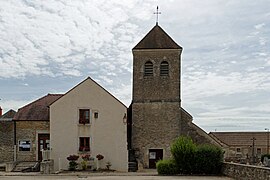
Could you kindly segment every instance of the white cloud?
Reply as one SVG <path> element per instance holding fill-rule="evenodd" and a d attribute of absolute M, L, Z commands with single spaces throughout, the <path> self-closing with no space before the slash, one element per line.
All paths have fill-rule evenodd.
<path fill-rule="evenodd" d="M 8 78 L 11 77 L 24 77 L 30 75 L 61 75 L 80 76 L 85 67 L 83 65 L 86 61 L 86 56 L 93 61 L 98 61 L 107 60 L 105 54 L 111 54 L 110 50 L 116 55 L 122 53 L 123 49 L 127 55 L 127 48 L 132 46 L 137 28 L 137 25 L 127 22 L 130 18 L 141 19 L 142 17 L 135 16 L 132 10 L 137 8 L 141 5 L 141 1 L 133 1 L 122 3 L 115 1 L 78 1 L 74 2 L 60 1 L 41 2 L 25 1 L 6 1 L 1 4 L 0 11 L 0 17 L 1 21 L 0 28 L 0 77 Z M 68 71 L 66 66 L 73 66 L 73 69 Z M 148 5 L 143 8 L 151 7 Z"/>
<path fill-rule="evenodd" d="M 264 27 L 265 25 L 265 23 L 260 23 L 262 24 L 258 24 L 253 27 L 256 29 L 260 29 Z"/>

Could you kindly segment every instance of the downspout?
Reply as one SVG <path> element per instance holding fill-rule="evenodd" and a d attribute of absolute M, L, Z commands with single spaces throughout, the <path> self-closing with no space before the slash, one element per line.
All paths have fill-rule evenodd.
<path fill-rule="evenodd" d="M 16 142 L 17 142 L 16 137 L 16 121 L 12 120 L 14 121 L 14 162 L 18 161 L 17 160 L 17 152 L 16 149 L 17 151 Z"/>

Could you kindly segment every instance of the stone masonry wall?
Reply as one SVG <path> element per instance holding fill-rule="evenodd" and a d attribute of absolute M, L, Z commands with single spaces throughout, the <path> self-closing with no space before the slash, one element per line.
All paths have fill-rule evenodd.
<path fill-rule="evenodd" d="M 181 50 L 141 50 L 139 51 L 133 51 L 134 58 L 133 63 L 133 102 L 157 101 L 167 101 L 180 102 L 180 58 Z M 169 76 L 160 76 L 160 63 L 166 60 L 169 64 Z M 144 65 L 147 61 L 151 61 L 153 64 L 153 76 L 144 76 Z"/>
<path fill-rule="evenodd" d="M 163 149 L 165 160 L 171 156 L 170 150 L 170 146 L 171 142 L 179 136 L 180 132 L 180 123 L 179 119 L 180 115 L 178 106 L 174 103 L 170 103 L 166 102 L 161 103 L 155 102 L 157 103 L 134 103 L 132 107 L 133 112 L 132 114 L 133 118 L 132 141 L 132 145 L 140 165 L 144 168 L 148 167 L 148 157 L 149 149 Z"/>
<path fill-rule="evenodd" d="M 37 138 L 37 132 L 40 131 L 45 131 L 49 132 L 49 121 L 16 121 L 16 131 L 17 151 L 17 161 L 36 161 L 37 151 L 38 146 L 36 136 Z M 19 151 L 18 148 L 18 141 L 20 140 L 30 140 L 31 142 L 31 147 L 30 151 Z"/>
<path fill-rule="evenodd" d="M 190 136 L 192 139 L 194 143 L 199 144 L 210 144 L 215 145 L 221 147 L 219 143 L 212 138 L 204 131 L 193 123 L 192 120 L 192 116 L 187 113 L 184 109 L 181 109 L 181 135 L 183 135 Z"/>
<path fill-rule="evenodd" d="M 238 180 L 270 180 L 270 168 L 248 165 L 233 163 L 229 163 L 225 162 L 224 164 L 223 162 L 222 172 L 224 175 L 229 177 L 234 178 Z"/>
<path fill-rule="evenodd" d="M 13 143 L 14 129 L 14 125 L 12 121 L 0 121 L 0 162 L 4 162 L 13 161 Z"/>

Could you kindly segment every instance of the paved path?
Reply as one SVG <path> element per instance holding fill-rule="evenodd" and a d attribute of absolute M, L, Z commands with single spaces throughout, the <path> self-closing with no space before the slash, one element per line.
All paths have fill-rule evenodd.
<path fill-rule="evenodd" d="M 1 172 L 0 175 L 0 180 L 6 180 L 4 179 L 11 180 L 42 180 L 51 179 L 62 180 L 66 179 L 71 180 L 73 179 L 78 180 L 129 180 L 233 180 L 230 178 L 218 176 L 158 176 L 156 172 L 133 173 L 76 173 L 62 173 L 55 175 L 43 175 L 39 173 L 5 173 Z"/>
<path fill-rule="evenodd" d="M 208 176 L 73 176 L 52 175 L 48 176 L 0 176 L 0 180 L 6 180 L 4 179 L 11 180 L 44 180 L 49 179 L 62 180 L 66 179 L 70 180 L 74 179 L 83 180 L 232 180 L 232 179 L 224 177 Z"/>

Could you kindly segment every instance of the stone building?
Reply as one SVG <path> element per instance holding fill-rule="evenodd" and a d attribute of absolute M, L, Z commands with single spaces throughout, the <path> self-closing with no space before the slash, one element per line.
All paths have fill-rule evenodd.
<path fill-rule="evenodd" d="M 225 150 L 225 161 L 233 162 L 248 163 L 246 162 L 252 163 L 253 161 L 258 162 L 259 162 L 261 155 L 266 154 L 269 152 L 269 132 L 210 132 L 209 135 L 214 138 L 222 144 L 222 148 Z"/>
<path fill-rule="evenodd" d="M 13 120 L 15 128 L 14 127 L 15 134 L 14 138 L 16 143 L 15 161 L 37 161 L 42 160 L 42 154 L 41 150 L 44 149 L 49 148 L 50 138 L 49 132 L 50 130 L 49 105 L 56 100 L 62 96 L 61 94 L 49 94 L 19 109 L 15 116 Z"/>
<path fill-rule="evenodd" d="M 13 149 L 14 139 L 14 124 L 12 120 L 16 112 L 17 111 L 12 110 L 12 109 L 2 115 L 2 110 L 0 106 L 0 109 L 0 150 L 0 162 L 4 162 L 13 161 L 14 153 Z"/>
<path fill-rule="evenodd" d="M 181 54 L 183 49 L 157 24 L 150 31 L 132 50 L 133 56 L 133 90 L 132 103 L 129 109 L 129 137 L 130 161 L 135 158 L 138 163 L 139 169 L 146 168 L 155 168 L 155 163 L 160 159 L 171 157 L 170 148 L 172 141 L 181 135 L 190 135 L 195 143 L 209 143 L 219 145 L 215 140 L 210 137 L 201 129 L 192 123 L 192 116 L 181 107 Z"/>

